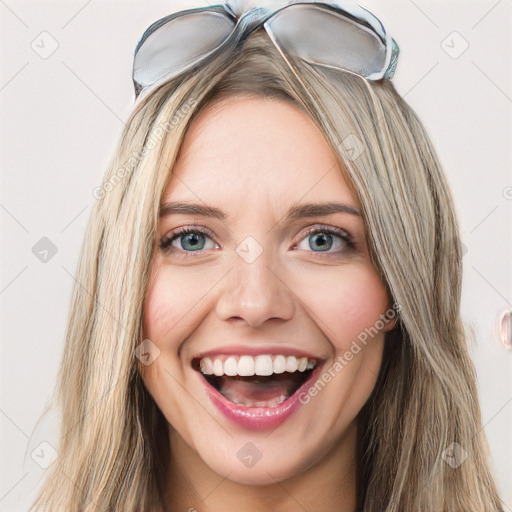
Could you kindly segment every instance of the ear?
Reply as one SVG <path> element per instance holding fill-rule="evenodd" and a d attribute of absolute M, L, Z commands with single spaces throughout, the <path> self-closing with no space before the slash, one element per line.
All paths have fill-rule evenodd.
<path fill-rule="evenodd" d="M 386 332 L 393 330 L 397 325 L 398 315 L 401 307 L 397 307 L 397 302 L 391 303 L 390 301 L 386 310 L 383 314 L 381 318 L 382 318 L 385 324 L 384 328 L 381 331 Z"/>
<path fill-rule="evenodd" d="M 387 332 L 393 330 L 396 326 L 397 321 L 396 316 L 395 318 L 384 320 L 385 322 L 385 326 L 382 331 L 385 332 Z"/>

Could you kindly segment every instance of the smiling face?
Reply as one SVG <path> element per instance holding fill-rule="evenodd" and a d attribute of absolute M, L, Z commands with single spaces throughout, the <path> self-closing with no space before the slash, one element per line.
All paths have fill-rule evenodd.
<path fill-rule="evenodd" d="M 370 260 L 358 204 L 343 178 L 336 159 L 321 132 L 302 110 L 287 101 L 258 98 L 233 98 L 203 110 L 191 126 L 165 192 L 144 311 L 144 335 L 160 350 L 159 356 L 142 370 L 145 383 L 168 422 L 173 464 L 193 479 L 217 473 L 239 483 L 268 484 L 327 467 L 340 469 L 335 461 L 345 460 L 347 468 L 353 466 L 356 416 L 374 388 L 382 357 L 384 333 L 394 326 L 394 321 L 381 321 L 392 304 Z"/>

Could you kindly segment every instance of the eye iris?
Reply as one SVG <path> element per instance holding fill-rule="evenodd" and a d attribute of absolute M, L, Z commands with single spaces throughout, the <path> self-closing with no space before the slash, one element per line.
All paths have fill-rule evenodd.
<path fill-rule="evenodd" d="M 197 233 L 190 233 L 183 236 L 182 237 L 182 248 L 186 250 L 201 250 L 204 246 L 204 235 Z M 198 241 L 202 241 L 203 242 L 201 246 L 197 248 Z M 186 247 L 187 242 L 191 242 L 192 246 L 190 247 Z"/>
<path fill-rule="evenodd" d="M 326 233 L 320 232 L 322 233 L 317 233 L 312 235 L 310 240 L 310 244 L 309 244 L 311 249 L 315 249 L 313 248 L 311 240 L 314 240 L 314 244 L 319 242 L 321 251 L 329 250 L 332 246 L 332 235 Z"/>

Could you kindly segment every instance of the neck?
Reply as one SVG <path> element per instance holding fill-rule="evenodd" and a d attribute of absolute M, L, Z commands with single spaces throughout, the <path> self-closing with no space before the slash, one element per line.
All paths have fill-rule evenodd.
<path fill-rule="evenodd" d="M 201 460 L 197 453 L 190 448 L 176 431 L 170 428 L 171 457 L 164 496 L 165 510 L 172 512 L 177 511 L 224 512 L 268 512 L 269 508 L 275 512 L 289 512 L 298 510 L 322 510 L 322 512 L 356 512 L 356 424 L 351 424 L 342 440 L 318 464 L 288 479 L 268 485 L 248 485 L 239 483 L 217 474 Z"/>

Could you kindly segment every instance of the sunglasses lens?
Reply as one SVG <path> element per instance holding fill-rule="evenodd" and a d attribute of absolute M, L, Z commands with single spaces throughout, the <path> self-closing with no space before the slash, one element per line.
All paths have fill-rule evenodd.
<path fill-rule="evenodd" d="M 174 17 L 162 25 L 156 24 L 152 31 L 151 27 L 143 37 L 134 59 L 133 78 L 141 90 L 162 78 L 169 79 L 188 68 L 213 51 L 230 35 L 235 26 L 235 21 L 220 12 L 202 11 Z"/>
<path fill-rule="evenodd" d="M 312 5 L 299 4 L 290 6 L 276 14 L 266 22 L 266 28 L 282 50 L 287 54 L 298 57 L 310 63 L 341 68 L 366 77 L 382 71 L 386 64 L 387 53 L 385 45 L 377 34 L 370 28 L 339 13 Z"/>

